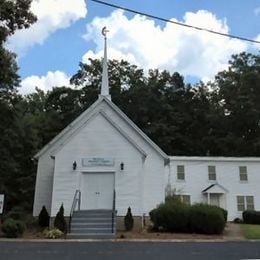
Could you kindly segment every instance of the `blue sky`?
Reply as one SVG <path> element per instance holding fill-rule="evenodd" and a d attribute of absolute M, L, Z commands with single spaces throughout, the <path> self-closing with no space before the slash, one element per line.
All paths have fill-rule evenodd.
<path fill-rule="evenodd" d="M 7 47 L 14 51 L 18 54 L 18 63 L 20 67 L 20 73 L 22 80 L 21 93 L 30 93 L 37 86 L 44 90 L 50 89 L 54 86 L 68 85 L 70 76 L 77 72 L 79 61 L 87 62 L 89 57 L 98 58 L 102 56 L 103 41 L 100 31 L 103 26 L 107 26 L 110 31 L 108 35 L 108 54 L 110 58 L 125 59 L 140 66 L 145 70 L 152 68 L 166 69 L 172 72 L 177 71 L 184 75 L 186 79 L 200 79 L 206 81 L 213 78 L 216 72 L 226 68 L 231 54 L 243 51 L 251 51 L 255 52 L 260 50 L 260 45 L 253 44 L 216 36 L 180 27 L 122 11 L 87 0 L 33 0 L 32 10 L 38 17 L 38 22 L 29 29 L 20 31 L 10 38 Z M 246 1 L 242 0 L 210 0 L 159 0 L 104 0 L 107 2 L 170 19 L 222 32 L 260 40 L 260 0 L 255 0 Z"/>

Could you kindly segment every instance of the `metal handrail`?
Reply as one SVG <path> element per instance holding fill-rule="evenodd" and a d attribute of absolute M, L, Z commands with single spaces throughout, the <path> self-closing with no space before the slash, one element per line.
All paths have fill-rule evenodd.
<path fill-rule="evenodd" d="M 114 189 L 113 194 L 113 201 L 112 216 L 112 233 L 114 233 L 114 225 L 115 211 L 115 205 L 116 193 Z"/>
<path fill-rule="evenodd" d="M 71 229 L 71 223 L 73 212 L 75 211 L 76 207 L 77 206 L 78 206 L 78 210 L 80 210 L 81 198 L 81 192 L 80 190 L 76 190 L 74 196 L 71 209 L 70 213 L 69 226 L 69 232 Z"/>

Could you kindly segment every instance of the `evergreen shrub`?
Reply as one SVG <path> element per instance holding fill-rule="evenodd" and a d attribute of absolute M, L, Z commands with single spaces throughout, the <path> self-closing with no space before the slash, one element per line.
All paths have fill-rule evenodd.
<path fill-rule="evenodd" d="M 125 230 L 127 231 L 131 231 L 133 229 L 134 221 L 131 211 L 131 210 L 130 206 L 127 211 L 127 213 L 125 217 L 124 216 L 124 220 Z"/>
<path fill-rule="evenodd" d="M 189 207 L 183 203 L 177 200 L 166 200 L 166 202 L 161 204 L 155 209 L 150 212 L 150 218 L 154 225 L 154 229 L 157 230 L 162 230 L 172 232 L 187 232 L 188 230 L 189 214 Z"/>
<path fill-rule="evenodd" d="M 54 220 L 54 227 L 58 229 L 64 233 L 67 233 L 67 226 L 66 221 L 64 217 L 64 209 L 63 204 L 62 204 Z"/>
<path fill-rule="evenodd" d="M 219 207 L 219 208 L 222 212 L 223 213 L 225 222 L 227 222 L 228 212 L 228 211 L 224 209 Z"/>
<path fill-rule="evenodd" d="M 2 226 L 2 230 L 6 237 L 10 238 L 14 238 L 18 237 L 22 235 L 25 229 L 25 226 L 23 222 L 18 220 L 15 220 L 11 218 L 5 220 Z"/>
<path fill-rule="evenodd" d="M 243 217 L 243 222 L 247 224 L 260 224 L 260 211 L 249 210 L 245 210 L 247 211 L 244 211 L 242 215 Z"/>
<path fill-rule="evenodd" d="M 204 234 L 218 234 L 222 233 L 225 227 L 225 218 L 223 212 L 220 208 L 214 206 L 203 204 L 196 204 L 190 207 L 190 229 L 192 232 Z"/>
<path fill-rule="evenodd" d="M 40 213 L 38 217 L 38 225 L 43 228 L 48 227 L 49 227 L 49 223 L 50 217 L 47 211 L 45 206 L 43 206 Z"/>
<path fill-rule="evenodd" d="M 225 220 L 226 213 L 221 208 L 204 204 L 198 204 L 191 206 L 185 204 L 177 200 L 166 200 L 166 202 L 161 204 L 150 212 L 150 218 L 153 223 L 153 228 L 156 230 L 161 230 L 171 232 L 185 232 L 207 234 L 220 234 L 224 229 L 226 221 Z"/>
<path fill-rule="evenodd" d="M 227 222 L 228 211 L 222 208 L 217 206 L 209 205 L 209 206 L 217 209 L 221 211 L 224 217 L 225 222 Z M 206 204 L 201 204 L 204 205 Z"/>

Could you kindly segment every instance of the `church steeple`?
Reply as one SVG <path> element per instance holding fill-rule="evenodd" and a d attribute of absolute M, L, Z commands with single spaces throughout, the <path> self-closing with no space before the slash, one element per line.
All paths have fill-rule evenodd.
<path fill-rule="evenodd" d="M 102 30 L 102 34 L 104 37 L 104 51 L 103 64 L 102 79 L 101 92 L 100 96 L 108 98 L 110 101 L 111 99 L 111 97 L 109 93 L 109 85 L 108 76 L 107 59 L 107 39 L 106 35 L 108 31 L 105 26 Z"/>

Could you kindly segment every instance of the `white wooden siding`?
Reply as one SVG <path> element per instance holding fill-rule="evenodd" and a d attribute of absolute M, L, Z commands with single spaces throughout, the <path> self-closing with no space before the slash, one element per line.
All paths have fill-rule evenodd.
<path fill-rule="evenodd" d="M 38 162 L 36 181 L 35 190 L 34 204 L 33 211 L 33 216 L 38 216 L 43 206 L 45 206 L 49 214 L 50 214 L 51 210 L 51 201 L 52 195 L 53 181 L 54 163 L 54 159 L 51 158 L 49 153 L 45 153 Z"/>
<path fill-rule="evenodd" d="M 188 158 L 184 160 L 174 157 L 170 162 L 170 181 L 172 189 L 181 194 L 191 194 L 191 203 L 206 202 L 206 196 L 201 192 L 215 181 L 208 181 L 208 165 L 216 165 L 216 174 L 217 178 L 216 182 L 218 183 L 228 190 L 226 194 L 226 205 L 222 205 L 228 210 L 228 219 L 232 220 L 237 217 L 241 218 L 242 217 L 241 213 L 237 209 L 236 195 L 249 195 L 254 196 L 255 209 L 260 210 L 260 191 L 259 187 L 260 183 L 260 162 L 240 158 L 240 162 L 237 158 L 232 159 L 232 158 L 217 161 L 213 159 L 210 162 L 210 158 L 204 161 L 203 157 L 189 160 Z M 248 182 L 241 182 L 239 179 L 239 166 L 247 166 Z M 184 165 L 185 169 L 185 181 L 177 181 L 177 165 Z"/>
<path fill-rule="evenodd" d="M 97 114 L 93 119 L 88 122 L 84 128 L 83 128 L 62 147 L 56 154 L 55 162 L 54 187 L 53 194 L 51 215 L 55 216 L 61 204 L 64 203 L 65 215 L 68 215 L 70 210 L 74 193 L 79 186 L 80 174 L 85 171 L 103 171 L 115 171 L 116 205 L 119 215 L 125 215 L 128 207 L 130 206 L 134 215 L 143 215 L 141 201 L 143 187 L 140 186 L 140 184 L 143 173 L 143 155 L 123 136 L 119 133 L 117 129 L 100 114 Z M 111 157 L 115 158 L 115 166 L 111 167 L 98 167 L 94 168 L 81 166 L 81 158 L 86 157 Z M 75 172 L 72 169 L 72 163 L 76 160 L 78 166 Z M 124 162 L 124 170 L 120 171 L 120 163 Z M 163 187 L 162 181 L 157 183 Z M 159 161 L 162 165 L 163 160 Z M 159 197 L 162 195 L 158 195 L 154 197 Z M 155 169 L 157 174 L 159 172 Z"/>

